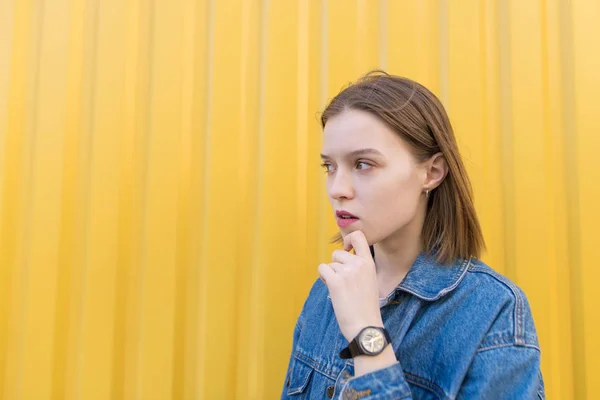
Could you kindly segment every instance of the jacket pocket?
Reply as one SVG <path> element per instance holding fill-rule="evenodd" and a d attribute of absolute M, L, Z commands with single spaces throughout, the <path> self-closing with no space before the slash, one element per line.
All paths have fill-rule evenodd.
<path fill-rule="evenodd" d="M 313 368 L 301 361 L 294 357 L 287 380 L 287 387 L 288 385 L 287 394 L 289 396 L 293 396 L 302 394 L 306 392 L 313 372 Z"/>

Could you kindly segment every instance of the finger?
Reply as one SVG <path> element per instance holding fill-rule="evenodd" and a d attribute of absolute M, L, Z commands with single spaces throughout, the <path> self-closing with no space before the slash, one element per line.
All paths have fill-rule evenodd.
<path fill-rule="evenodd" d="M 326 284 L 333 279 L 335 279 L 335 271 L 327 264 L 320 264 L 318 267 L 318 272 L 321 278 L 324 282 Z"/>
<path fill-rule="evenodd" d="M 343 250 L 350 253 L 351 254 L 356 254 L 350 242 L 350 240 L 348 236 L 352 234 L 352 233 L 349 234 L 343 237 Z"/>
<path fill-rule="evenodd" d="M 351 239 L 351 236 L 355 233 L 353 232 L 349 234 L 345 236 L 344 235 L 343 242 L 344 250 L 348 252 L 354 250 L 353 247 Z M 354 251 L 354 254 L 356 254 L 356 251 Z"/>
<path fill-rule="evenodd" d="M 343 271 L 345 267 L 343 264 L 337 262 L 333 262 L 328 264 L 331 269 L 337 274 L 338 273 L 343 272 Z"/>
<path fill-rule="evenodd" d="M 355 254 L 366 259 L 372 259 L 372 258 L 368 242 L 363 232 L 358 230 L 349 234 L 344 237 L 344 248 L 347 252 L 351 248 L 355 249 Z"/>
<path fill-rule="evenodd" d="M 347 251 L 341 250 L 335 250 L 332 254 L 332 260 L 333 262 L 337 262 L 343 264 L 351 263 L 352 261 L 356 256 L 352 254 Z"/>

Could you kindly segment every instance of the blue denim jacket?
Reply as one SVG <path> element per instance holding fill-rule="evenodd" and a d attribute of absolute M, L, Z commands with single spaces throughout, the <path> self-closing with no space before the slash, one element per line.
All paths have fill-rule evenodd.
<path fill-rule="evenodd" d="M 433 259 L 421 253 L 403 280 L 389 296 L 381 308 L 382 320 L 392 339 L 392 345 L 398 361 L 395 365 L 357 377 L 353 376 L 353 360 L 341 360 L 338 352 L 348 345 L 338 326 L 327 287 L 318 279 L 313 286 L 301 312 L 294 331 L 292 351 L 281 398 L 286 399 L 456 399 L 544 399 L 545 395 L 540 366 L 540 351 L 535 328 L 529 305 L 524 293 L 513 283 L 478 260 L 460 260 L 451 266 L 438 265 Z"/>

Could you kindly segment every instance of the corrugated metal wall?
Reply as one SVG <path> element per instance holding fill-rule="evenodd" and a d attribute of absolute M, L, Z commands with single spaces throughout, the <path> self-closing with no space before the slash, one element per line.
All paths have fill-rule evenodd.
<path fill-rule="evenodd" d="M 0 0 L 0 399 L 272 399 L 279 395 L 289 354 L 293 326 L 320 262 L 328 261 L 334 248 L 326 243 L 335 232 L 318 158 L 321 136 L 315 113 L 345 84 L 376 66 L 420 81 L 437 93 L 449 109 L 472 180 L 489 250 L 483 259 L 524 288 L 532 305 L 543 351 L 543 369 L 550 399 L 593 398 L 600 390 L 597 361 L 600 357 L 599 271 L 600 125 L 600 3 L 596 0 L 481 1 L 415 0 Z"/>

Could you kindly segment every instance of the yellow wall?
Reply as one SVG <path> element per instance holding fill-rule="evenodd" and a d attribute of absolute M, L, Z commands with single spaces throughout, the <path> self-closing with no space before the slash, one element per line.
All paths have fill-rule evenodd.
<path fill-rule="evenodd" d="M 279 396 L 287 363 L 293 326 L 320 262 L 328 262 L 333 247 L 326 243 L 335 232 L 318 158 L 321 136 L 315 113 L 344 85 L 375 66 L 420 81 L 440 96 L 450 113 L 472 181 L 489 251 L 483 259 L 523 287 L 531 302 L 543 352 L 543 367 L 549 398 L 584 399 L 599 393 L 600 305 L 595 289 L 600 281 L 599 205 L 600 89 L 600 3 L 596 0 L 438 0 L 0 0 L 0 399 L 271 399 Z"/>

